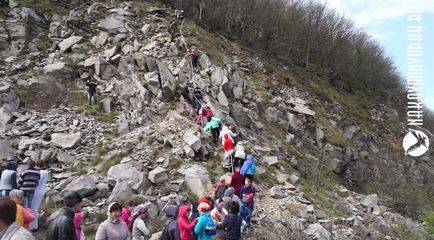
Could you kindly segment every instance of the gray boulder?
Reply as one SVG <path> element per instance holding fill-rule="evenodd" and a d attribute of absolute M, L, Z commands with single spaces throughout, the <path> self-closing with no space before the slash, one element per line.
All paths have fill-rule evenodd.
<path fill-rule="evenodd" d="M 263 158 L 263 162 L 267 163 L 269 165 L 267 166 L 272 166 L 278 164 L 279 162 L 276 156 L 264 156 Z"/>
<path fill-rule="evenodd" d="M 184 142 L 190 146 L 195 152 L 198 152 L 202 146 L 201 140 L 192 132 L 191 131 L 187 131 L 183 136 L 183 138 Z"/>
<path fill-rule="evenodd" d="M 119 201 L 122 200 L 129 199 L 134 192 L 130 185 L 126 180 L 121 179 L 119 180 L 118 180 L 112 192 L 107 200 L 107 202 Z"/>
<path fill-rule="evenodd" d="M 306 231 L 305 230 L 306 234 L 307 234 L 313 237 L 317 240 L 330 240 L 331 238 L 331 233 L 324 228 L 320 223 L 313 223 L 315 224 L 310 224 Z"/>
<path fill-rule="evenodd" d="M 209 196 L 212 192 L 212 188 L 213 188 L 208 171 L 202 166 L 197 164 L 194 164 L 186 170 L 185 175 L 185 183 L 192 193 L 196 195 L 196 196 L 200 198 L 202 197 Z"/>
<path fill-rule="evenodd" d="M 161 84 L 163 95 L 163 96 L 166 100 L 170 100 L 174 98 L 176 90 L 177 83 L 175 78 L 170 71 L 166 65 L 160 61 L 157 61 L 158 69 L 160 76 Z"/>
<path fill-rule="evenodd" d="M 79 42 L 80 42 L 83 37 L 79 36 L 72 36 L 68 38 L 63 40 L 63 41 L 58 44 L 59 49 L 63 52 L 67 50 Z"/>
<path fill-rule="evenodd" d="M 144 186 L 146 182 L 146 178 L 145 173 L 141 172 L 135 167 L 130 163 L 126 163 L 128 164 L 118 164 L 114 166 L 111 167 L 107 173 L 107 179 L 111 179 L 116 181 L 123 180 L 127 181 L 128 184 L 130 184 L 132 189 L 137 191 L 138 190 Z"/>
<path fill-rule="evenodd" d="M 88 197 L 92 195 L 96 192 L 97 187 L 96 186 L 97 180 L 95 176 L 84 175 L 79 177 L 75 179 L 70 183 L 69 183 L 62 192 L 63 195 L 66 191 L 74 191 L 78 193 L 83 197 Z"/>
<path fill-rule="evenodd" d="M 71 134 L 59 133 L 55 133 L 51 135 L 51 142 L 57 146 L 66 149 L 72 148 L 76 146 L 80 143 L 81 137 L 81 133 L 79 132 Z"/>
<path fill-rule="evenodd" d="M 46 65 L 43 69 L 44 73 L 48 75 L 52 76 L 59 79 L 67 79 L 76 76 L 76 74 L 71 68 L 67 67 L 65 63 L 63 62 L 57 62 L 55 63 Z"/>
<path fill-rule="evenodd" d="M 251 120 L 250 118 L 244 110 L 242 106 L 238 105 L 233 105 L 231 110 L 230 111 L 230 115 L 236 122 L 239 126 L 248 128 L 251 124 Z"/>
<path fill-rule="evenodd" d="M 164 182 L 168 180 L 167 170 L 161 167 L 158 167 L 151 171 L 150 170 L 148 177 L 149 181 L 150 181 L 155 184 L 159 184 Z"/>

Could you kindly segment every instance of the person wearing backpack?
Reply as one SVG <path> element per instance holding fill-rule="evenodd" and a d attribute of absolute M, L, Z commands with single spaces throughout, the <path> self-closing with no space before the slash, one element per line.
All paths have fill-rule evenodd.
<path fill-rule="evenodd" d="M 251 180 L 251 182 L 253 181 L 253 177 L 256 171 L 256 165 L 254 161 L 254 159 L 252 155 L 247 155 L 246 158 L 246 160 L 242 166 L 240 172 L 243 175 L 247 178 Z"/>
<path fill-rule="evenodd" d="M 209 204 L 204 203 L 200 203 L 198 207 L 198 210 L 200 214 L 200 216 L 196 225 L 194 229 L 194 233 L 198 235 L 198 240 L 212 240 L 212 236 L 216 234 L 216 227 L 214 222 L 211 217 L 209 212 L 210 208 Z"/>
<path fill-rule="evenodd" d="M 252 185 L 252 181 L 250 179 L 246 178 L 245 185 L 242 187 L 240 192 L 242 205 L 241 206 L 241 210 L 240 214 L 243 219 L 246 223 L 248 228 L 249 227 L 251 226 L 251 220 L 252 214 L 254 210 L 254 199 L 256 192 L 256 188 Z"/>
<path fill-rule="evenodd" d="M 224 194 L 228 186 L 224 177 L 222 176 L 221 175 L 219 182 L 216 184 L 214 194 L 215 199 L 219 199 L 224 197 Z"/>
<path fill-rule="evenodd" d="M 179 231 L 177 218 L 178 212 L 178 207 L 175 205 L 170 205 L 166 207 L 165 212 L 168 219 L 167 219 L 165 223 L 164 228 L 160 237 L 160 240 L 181 240 L 181 236 Z"/>

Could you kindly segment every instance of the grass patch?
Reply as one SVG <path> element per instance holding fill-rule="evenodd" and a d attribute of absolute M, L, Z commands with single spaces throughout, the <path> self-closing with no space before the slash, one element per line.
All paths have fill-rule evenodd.
<path fill-rule="evenodd" d="M 429 234 L 434 236 L 434 212 L 430 213 L 432 214 L 426 214 L 424 217 L 423 215 L 421 219 L 424 223 L 424 227 L 425 229 L 428 233 Z"/>
<path fill-rule="evenodd" d="M 100 168 L 100 172 L 104 174 L 107 174 L 108 170 L 113 166 L 120 163 L 122 159 L 130 154 L 134 151 L 135 147 L 132 143 L 128 143 L 124 150 L 121 152 L 115 155 L 109 159 L 104 161 L 104 160 L 101 159 L 100 161 L 102 161 Z"/>
<path fill-rule="evenodd" d="M 318 109 L 315 109 L 316 114 L 315 117 L 318 123 L 320 123 L 324 128 L 324 132 L 326 136 L 327 141 L 334 145 L 342 147 L 346 147 L 350 146 L 350 141 L 344 138 L 337 128 L 334 126 L 332 124 Z"/>
<path fill-rule="evenodd" d="M 88 116 L 94 116 L 97 121 L 111 123 L 115 123 L 118 113 L 113 111 L 109 112 L 104 112 L 101 102 L 100 102 L 96 105 L 89 105 L 88 101 L 81 100 L 76 109 L 76 113 L 80 114 L 84 114 Z"/>
<path fill-rule="evenodd" d="M 51 39 L 49 37 L 48 39 L 48 34 L 45 35 L 37 39 L 36 40 L 35 44 L 39 51 L 45 52 L 51 47 L 52 43 Z"/>
<path fill-rule="evenodd" d="M 85 175 L 87 172 L 86 167 L 87 169 L 87 165 L 83 164 L 85 163 L 79 162 L 76 164 L 75 164 L 71 167 L 71 171 L 78 173 L 80 175 Z"/>

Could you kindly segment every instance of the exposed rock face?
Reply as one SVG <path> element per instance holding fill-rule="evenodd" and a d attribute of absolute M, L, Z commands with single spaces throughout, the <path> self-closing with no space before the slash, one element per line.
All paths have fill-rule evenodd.
<path fill-rule="evenodd" d="M 212 186 L 208 172 L 205 168 L 199 165 L 196 164 L 190 167 L 189 167 L 185 173 L 185 181 L 191 192 L 195 194 L 196 196 L 201 197 L 207 196 L 210 192 L 212 188 Z"/>
<path fill-rule="evenodd" d="M 112 179 L 116 181 L 125 180 L 129 185 L 130 183 L 131 188 L 137 191 L 138 190 L 143 187 L 146 182 L 146 178 L 145 173 L 141 172 L 135 168 L 132 164 L 119 164 L 110 168 L 107 173 L 107 177 L 108 179 Z"/>
<path fill-rule="evenodd" d="M 76 146 L 79 144 L 81 137 L 81 133 L 77 132 L 79 133 L 69 134 L 67 134 L 55 133 L 51 135 L 51 142 L 58 146 L 62 147 L 63 148 L 72 148 Z"/>

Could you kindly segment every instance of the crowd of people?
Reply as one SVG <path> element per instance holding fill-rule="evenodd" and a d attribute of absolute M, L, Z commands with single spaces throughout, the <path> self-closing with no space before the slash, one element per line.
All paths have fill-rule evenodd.
<path fill-rule="evenodd" d="M 6 165 L 6 169 L 2 171 L 0 181 L 0 196 L 3 200 L 8 199 L 15 203 L 16 219 L 16 223 L 25 229 L 33 232 L 38 230 L 39 227 L 38 222 L 40 217 L 39 214 L 39 208 L 45 194 L 45 186 L 48 180 L 48 172 L 45 163 L 42 161 L 28 161 L 28 168 L 18 173 L 17 168 L 17 161 L 11 158 Z M 5 202 L 6 205 L 10 204 Z"/>

